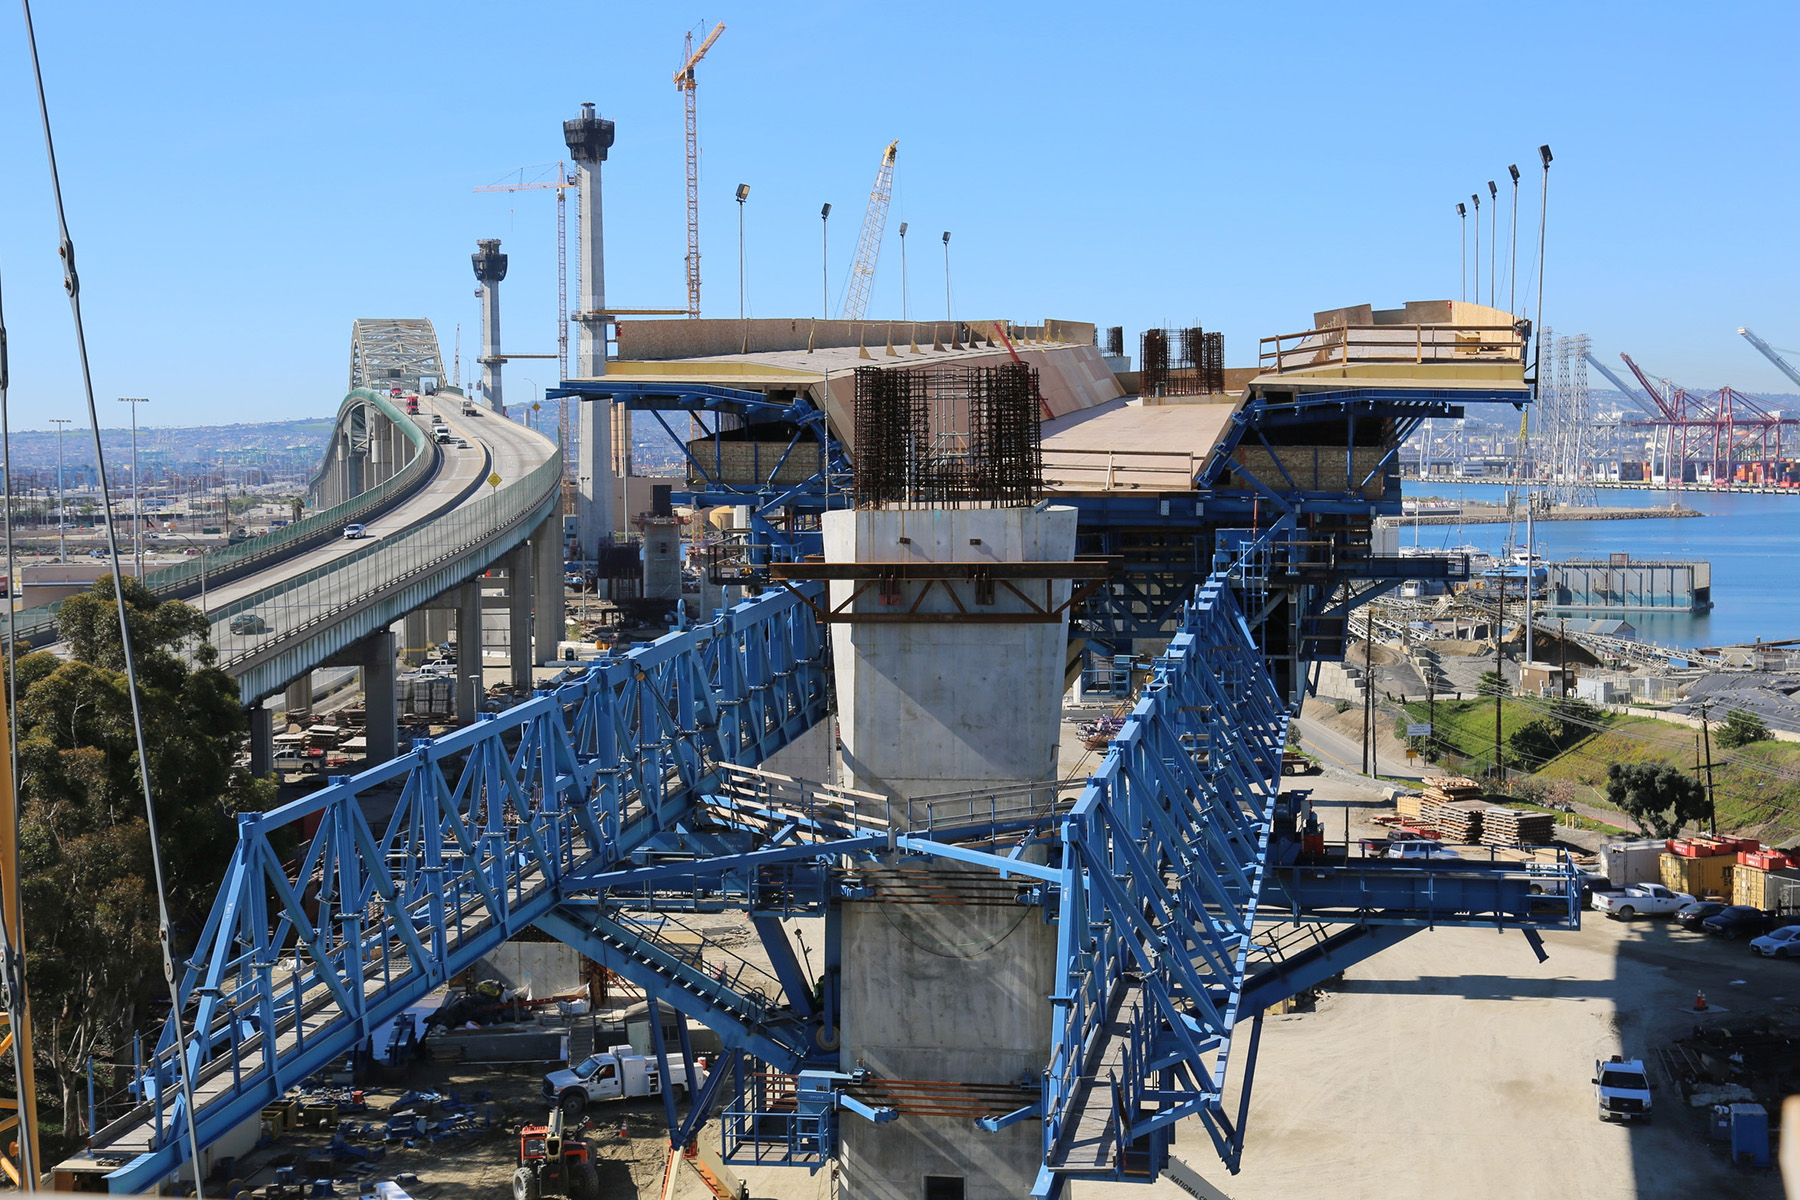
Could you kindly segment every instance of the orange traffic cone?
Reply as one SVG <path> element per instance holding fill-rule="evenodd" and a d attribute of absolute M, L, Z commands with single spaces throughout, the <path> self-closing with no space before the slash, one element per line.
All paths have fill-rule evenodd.
<path fill-rule="evenodd" d="M 1708 1010 L 1708 1003 L 1704 992 L 1697 990 L 1695 1000 L 1693 1006 L 1692 1011 L 1701 1012 Z"/>

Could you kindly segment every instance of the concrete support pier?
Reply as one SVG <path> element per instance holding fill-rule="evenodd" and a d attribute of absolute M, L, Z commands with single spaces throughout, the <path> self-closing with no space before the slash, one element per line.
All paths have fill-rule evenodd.
<path fill-rule="evenodd" d="M 507 555 L 507 591 L 509 622 L 509 659 L 512 685 L 519 691 L 529 693 L 533 683 L 531 643 L 533 556 L 531 544 L 526 541 Z"/>
<path fill-rule="evenodd" d="M 431 646 L 427 610 L 420 609 L 406 614 L 401 623 L 402 633 L 400 654 L 408 666 L 417 666 L 424 662 Z"/>
<path fill-rule="evenodd" d="M 1052 621 L 834 623 L 832 633 L 843 752 L 850 786 L 906 799 L 956 791 L 1036 784 L 1055 779 L 1067 618 Z M 838 934 L 825 957 L 839 971 L 841 1071 L 865 1067 L 877 1077 L 943 1083 L 1013 1085 L 1037 1080 L 1049 1060 L 1056 933 L 1039 909 L 885 903 L 879 898 L 837 905 Z M 973 1200 L 1011 1200 L 1029 1194 L 1042 1158 L 1040 1125 L 1026 1120 L 990 1134 L 966 1120 L 908 1114 L 879 1125 L 845 1114 L 839 1123 L 840 1194 L 862 1200 L 912 1200 L 941 1193 Z M 823 521 L 827 562 L 1069 562 L 1075 549 L 1076 513 L 1072 508 L 953 510 L 863 510 L 827 513 Z M 869 587 L 854 610 L 874 615 L 910 611 L 936 614 L 1029 615 L 1023 600 L 1003 586 L 979 595 L 974 582 L 900 582 L 897 601 Z M 918 860 L 934 885 L 953 891 L 978 869 L 941 860 Z M 1071 584 L 1050 581 L 1051 610 L 1067 600 Z M 1031 579 L 1016 585 L 1042 604 L 1046 582 Z M 848 600 L 856 582 L 833 582 L 833 606 Z"/>
<path fill-rule="evenodd" d="M 289 722 L 305 724 L 310 716 L 312 696 L 311 672 L 308 672 L 288 685 L 285 695 L 285 708 Z"/>
<path fill-rule="evenodd" d="M 482 614 L 482 597 L 481 582 L 479 578 L 463 585 L 457 591 L 457 682 L 455 716 L 459 723 L 472 723 L 479 712 L 484 694 L 481 622 Z"/>
<path fill-rule="evenodd" d="M 396 637 L 390 628 L 371 635 L 360 642 L 360 671 L 366 711 L 366 762 L 370 764 L 384 762 L 398 756 L 397 650 Z"/>
<path fill-rule="evenodd" d="M 532 535 L 531 542 L 535 571 L 534 594 L 534 659 L 538 666 L 556 663 L 566 627 L 563 570 L 562 520 L 559 512 L 552 512 Z"/>
<path fill-rule="evenodd" d="M 260 779 L 272 773 L 274 752 L 273 739 L 273 711 L 260 701 L 253 704 L 248 711 L 250 727 L 249 731 L 250 773 Z"/>

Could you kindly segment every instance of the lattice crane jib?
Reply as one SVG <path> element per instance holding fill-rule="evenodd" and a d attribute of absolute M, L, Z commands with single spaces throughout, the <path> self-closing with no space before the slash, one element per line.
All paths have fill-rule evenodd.
<path fill-rule="evenodd" d="M 686 270 L 689 318 L 700 317 L 701 277 L 700 272 L 697 113 L 697 82 L 694 68 L 702 60 L 726 27 L 719 22 L 695 50 L 692 31 L 686 35 L 684 64 L 674 74 L 674 82 L 683 95 L 685 115 L 687 247 Z"/>
<path fill-rule="evenodd" d="M 862 320 L 866 313 L 891 201 L 893 172 L 897 150 L 897 139 L 886 148 L 869 199 L 841 315 L 844 320 Z"/>

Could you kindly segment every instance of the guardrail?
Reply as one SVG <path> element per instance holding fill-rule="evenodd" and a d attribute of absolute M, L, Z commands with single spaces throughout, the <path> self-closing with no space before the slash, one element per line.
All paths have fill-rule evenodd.
<path fill-rule="evenodd" d="M 1525 338 L 1513 326 L 1498 326 L 1412 324 L 1408 325 L 1339 326 L 1260 338 L 1259 368 L 1279 372 L 1326 366 L 1344 366 L 1364 363 L 1411 364 L 1458 362 L 1524 363 Z"/>
<path fill-rule="evenodd" d="M 1044 447 L 1042 453 L 1047 491 L 1083 491 L 1144 490 L 1172 491 L 1190 490 L 1206 456 L 1184 451 L 1087 449 Z"/>
<path fill-rule="evenodd" d="M 410 494 L 435 471 L 443 453 L 420 427 L 386 397 L 369 389 L 357 389 L 346 396 L 373 403 L 401 428 L 415 445 L 415 453 L 395 475 L 346 502 L 310 515 L 281 529 L 144 573 L 142 583 L 160 598 L 179 598 L 198 589 L 203 578 L 214 586 L 232 580 L 258 564 L 279 561 L 317 539 L 335 535 L 345 525 L 363 520 Z M 54 635 L 57 604 L 20 610 L 13 618 L 17 639 L 29 645 Z M 0 622 L 0 645 L 10 634 L 4 623 Z"/>
<path fill-rule="evenodd" d="M 473 547 L 514 526 L 541 505 L 546 494 L 560 486 L 562 457 L 560 451 L 518 480 L 437 519 L 389 537 L 374 540 L 361 549 L 209 612 L 212 644 L 219 650 L 219 666 L 226 667 L 271 650 L 277 643 L 329 622 L 337 613 L 429 569 L 459 557 Z"/>

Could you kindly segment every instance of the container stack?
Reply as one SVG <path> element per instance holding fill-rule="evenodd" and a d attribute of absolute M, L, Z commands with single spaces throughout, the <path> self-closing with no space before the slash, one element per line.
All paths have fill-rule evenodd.
<path fill-rule="evenodd" d="M 1540 846 L 1551 843 L 1554 834 L 1555 818 L 1553 814 L 1499 807 L 1487 808 L 1483 814 L 1481 844 L 1503 847 Z"/>

